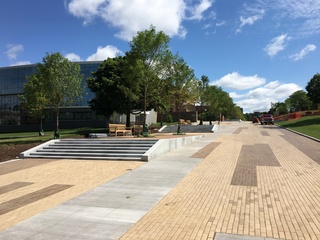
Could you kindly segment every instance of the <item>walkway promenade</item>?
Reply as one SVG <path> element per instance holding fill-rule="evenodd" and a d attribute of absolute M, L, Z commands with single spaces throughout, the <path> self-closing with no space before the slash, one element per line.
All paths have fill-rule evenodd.
<path fill-rule="evenodd" d="M 220 124 L 218 132 L 208 134 L 192 143 L 155 159 L 147 163 L 140 162 L 56 160 L 21 160 L 0 164 L 0 239 L 8 240 L 15 239 L 60 239 L 105 239 L 212 239 L 216 240 L 243 239 L 261 240 L 266 239 L 320 239 L 320 143 L 279 128 L 275 126 L 265 126 L 242 122 Z"/>

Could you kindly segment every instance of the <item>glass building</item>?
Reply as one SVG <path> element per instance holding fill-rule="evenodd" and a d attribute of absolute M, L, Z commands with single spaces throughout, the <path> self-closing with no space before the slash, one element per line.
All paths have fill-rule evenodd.
<path fill-rule="evenodd" d="M 23 93 L 24 85 L 27 81 L 27 77 L 37 72 L 36 71 L 37 64 L 31 64 L 29 65 L 13 66 L 0 68 L 0 132 L 29 131 L 38 130 L 39 126 L 38 125 L 39 119 L 33 119 L 28 116 L 28 114 L 20 109 L 19 95 Z M 81 127 L 105 127 L 105 119 L 100 116 L 96 116 L 91 110 L 88 105 L 88 101 L 93 98 L 94 94 L 86 87 L 82 100 L 67 108 L 61 109 L 60 118 L 60 128 Z M 84 76 L 83 81 L 86 82 L 86 78 L 91 77 L 91 72 L 96 72 L 102 61 L 85 61 L 81 62 L 77 62 L 81 68 L 81 72 Z M 44 130 L 54 129 L 55 119 L 53 112 L 52 111 L 44 121 L 44 127 L 48 128 Z"/>

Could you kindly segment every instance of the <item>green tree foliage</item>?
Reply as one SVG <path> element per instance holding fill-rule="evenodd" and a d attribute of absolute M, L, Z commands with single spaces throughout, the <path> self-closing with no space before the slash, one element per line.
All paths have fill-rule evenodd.
<path fill-rule="evenodd" d="M 290 110 L 293 111 L 300 111 L 309 110 L 311 107 L 312 103 L 308 97 L 306 92 L 302 90 L 300 90 L 291 94 L 287 100 L 286 99 L 286 103 L 290 106 Z"/>
<path fill-rule="evenodd" d="M 272 103 L 271 101 L 271 107 L 269 111 L 270 114 L 277 115 L 283 115 L 288 113 L 289 111 L 288 112 L 289 106 L 288 107 L 287 103 L 283 102 L 280 102 Z"/>
<path fill-rule="evenodd" d="M 199 82 L 199 88 L 200 100 L 199 98 L 200 102 L 200 112 L 201 110 L 200 117 L 200 124 L 198 125 L 203 125 L 203 119 L 202 115 L 203 109 L 203 99 L 205 94 L 205 90 L 207 89 L 209 82 L 209 78 L 207 76 L 203 75 L 202 77 L 201 75 L 201 80 Z"/>
<path fill-rule="evenodd" d="M 130 43 L 130 51 L 125 55 L 127 56 L 129 65 L 127 71 L 128 76 L 140 85 L 140 100 L 143 104 L 143 111 L 145 114 L 148 109 L 156 106 L 160 99 L 159 94 L 163 83 L 162 80 L 167 78 L 168 64 L 172 56 L 168 46 L 170 38 L 161 31 L 157 33 L 155 27 L 151 26 L 149 30 L 138 32 L 136 36 L 135 35 Z M 144 126 L 146 119 L 144 116 Z"/>
<path fill-rule="evenodd" d="M 209 86 L 207 87 L 203 97 L 205 104 L 207 110 L 209 114 L 214 116 L 219 119 L 221 115 L 223 115 L 227 118 L 243 118 L 243 116 L 238 116 L 239 114 L 238 110 L 234 107 L 236 107 L 232 99 L 227 92 L 223 91 L 220 87 L 213 85 L 214 86 Z"/>
<path fill-rule="evenodd" d="M 92 74 L 94 76 L 87 79 L 88 86 L 91 91 L 95 93 L 95 97 L 91 100 L 89 102 L 90 107 L 98 114 L 103 115 L 109 117 L 115 112 L 129 116 L 130 110 L 138 108 L 142 108 L 143 104 L 139 102 L 140 94 L 139 84 L 131 78 L 126 77 L 126 70 L 128 67 L 128 63 L 126 57 L 121 56 L 114 58 L 109 58 L 103 62 L 96 72 Z"/>
<path fill-rule="evenodd" d="M 176 56 L 172 64 L 169 76 L 170 82 L 171 84 L 169 93 L 175 104 L 175 108 L 178 112 L 178 117 L 180 120 L 180 112 L 183 105 L 190 103 L 194 104 L 194 103 L 198 98 L 197 90 L 198 86 L 198 81 L 195 77 L 193 70 L 186 63 L 182 58 Z M 180 121 L 178 121 L 178 125 L 177 134 L 180 134 Z"/>
<path fill-rule="evenodd" d="M 313 76 L 313 77 L 307 84 L 306 89 L 307 91 L 307 95 L 312 102 L 313 102 L 314 106 L 314 107 L 318 107 L 318 106 L 320 103 L 320 74 L 318 73 Z"/>
<path fill-rule="evenodd" d="M 48 104 L 48 100 L 46 96 L 45 87 L 44 82 L 39 80 L 39 74 L 34 74 L 32 75 L 27 77 L 27 81 L 24 85 L 24 89 L 23 94 L 19 96 L 20 100 L 21 108 L 26 111 L 27 111 L 30 116 L 36 118 L 40 119 L 40 125 L 39 134 L 42 135 L 43 133 L 43 126 L 42 121 L 45 116 L 45 109 Z"/>
<path fill-rule="evenodd" d="M 75 102 L 80 100 L 85 86 L 82 82 L 83 77 L 80 73 L 80 68 L 79 64 L 73 63 L 58 53 L 47 54 L 47 55 L 43 58 L 43 62 L 37 65 L 37 73 L 33 74 L 29 79 L 31 84 L 27 83 L 25 87 L 26 93 L 24 102 L 28 104 L 31 108 L 34 100 L 38 106 L 39 114 L 43 107 L 53 109 L 56 115 L 56 132 L 55 137 L 59 137 L 59 113 L 61 108 L 64 107 L 69 106 Z M 34 90 L 34 96 L 31 96 L 30 91 Z"/>
<path fill-rule="evenodd" d="M 233 113 L 231 117 L 231 119 L 238 119 L 245 120 L 245 118 L 241 109 L 239 106 L 234 105 Z"/>

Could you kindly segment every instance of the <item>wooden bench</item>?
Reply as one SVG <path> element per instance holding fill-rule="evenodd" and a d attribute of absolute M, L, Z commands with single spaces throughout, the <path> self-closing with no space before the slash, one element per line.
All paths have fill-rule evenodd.
<path fill-rule="evenodd" d="M 190 120 L 180 119 L 179 120 L 180 124 L 183 125 L 191 125 L 191 121 Z"/>
<path fill-rule="evenodd" d="M 128 134 L 132 135 L 132 130 L 131 128 L 127 128 L 125 124 L 109 124 L 109 136 L 114 135 L 117 137 L 118 135 L 118 133 L 122 133 L 123 137 L 124 136 L 128 133 Z"/>

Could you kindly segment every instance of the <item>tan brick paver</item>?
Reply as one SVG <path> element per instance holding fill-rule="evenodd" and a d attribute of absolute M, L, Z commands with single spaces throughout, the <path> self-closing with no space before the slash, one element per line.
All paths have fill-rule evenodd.
<path fill-rule="evenodd" d="M 0 231 L 16 224 L 34 215 L 44 211 L 68 200 L 101 184 L 111 180 L 131 170 L 140 166 L 145 163 L 139 162 L 84 160 L 64 160 L 50 161 L 40 165 L 38 161 L 48 161 L 46 160 L 40 160 L 26 159 L 24 160 L 1 164 L 0 166 L 3 170 L 7 165 L 8 173 L 3 172 L 0 176 L 0 187 L 3 187 L 3 192 L 0 196 L 0 205 L 12 207 L 9 203 L 14 202 L 14 199 L 23 199 L 23 196 L 29 196 L 38 191 L 54 185 L 73 185 L 70 187 L 53 195 L 41 199 L 35 202 L 26 205 L 10 212 L 0 215 Z M 14 186 L 22 185 L 23 182 L 32 184 L 27 184 L 18 188 Z M 12 185 L 12 191 L 7 190 Z M 19 171 L 14 171 L 15 168 Z"/>
<path fill-rule="evenodd" d="M 293 146 L 281 137 L 281 132 L 274 126 L 263 126 L 246 123 L 232 135 L 223 136 L 216 141 L 221 143 L 187 176 L 147 214 L 120 239 L 213 239 L 214 233 L 219 232 L 264 237 L 291 239 L 320 239 L 320 165 Z M 232 185 L 231 183 L 243 145 L 254 146 L 254 144 L 264 144 L 259 146 L 269 146 L 277 160 L 280 164 L 264 164 L 256 164 L 257 186 Z"/>

